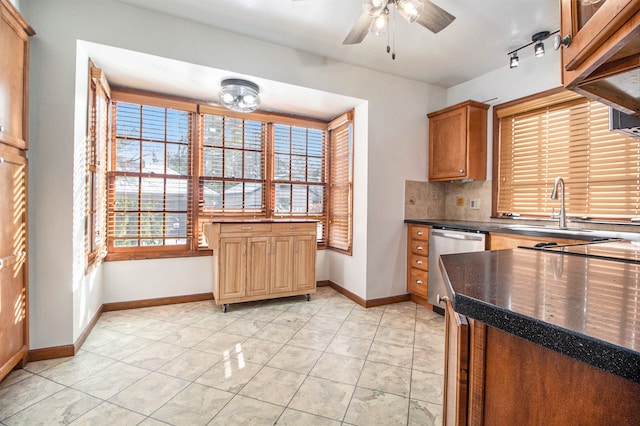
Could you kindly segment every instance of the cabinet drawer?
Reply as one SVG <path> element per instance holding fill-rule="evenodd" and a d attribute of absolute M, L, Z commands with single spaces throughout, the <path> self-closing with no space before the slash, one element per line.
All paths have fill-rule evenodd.
<path fill-rule="evenodd" d="M 428 273 L 427 271 L 414 268 L 411 268 L 407 285 L 407 290 L 412 293 L 421 296 L 425 298 L 427 297 L 427 285 Z"/>
<path fill-rule="evenodd" d="M 411 252 L 416 255 L 423 256 L 428 256 L 428 241 L 413 240 L 410 242 L 411 246 Z"/>
<path fill-rule="evenodd" d="M 428 242 L 429 235 L 429 231 L 430 227 L 424 226 L 420 226 L 412 225 L 409 229 L 409 238 L 413 240 L 415 239 L 420 240 L 427 240 Z"/>
<path fill-rule="evenodd" d="M 272 232 L 279 233 L 287 235 L 296 234 L 296 235 L 305 234 L 315 235 L 317 232 L 317 223 L 277 223 L 272 225 Z"/>
<path fill-rule="evenodd" d="M 226 223 L 221 225 L 221 233 L 257 233 L 267 233 L 271 232 L 271 223 L 236 223 L 228 224 Z"/>
<path fill-rule="evenodd" d="M 415 268 L 420 269 L 425 271 L 428 270 L 428 257 L 414 254 L 411 254 L 409 262 L 409 266 Z"/>

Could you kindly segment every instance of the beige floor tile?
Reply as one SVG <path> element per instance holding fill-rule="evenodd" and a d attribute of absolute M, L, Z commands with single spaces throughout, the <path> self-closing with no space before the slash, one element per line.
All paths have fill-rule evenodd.
<path fill-rule="evenodd" d="M 420 371 L 437 374 L 442 374 L 444 370 L 444 351 L 439 351 L 437 352 L 418 348 L 414 348 L 413 368 Z"/>
<path fill-rule="evenodd" d="M 24 369 L 20 369 L 18 370 L 14 370 L 7 375 L 0 383 L 0 389 L 5 388 L 9 386 L 19 382 L 32 376 L 34 374 Z"/>
<path fill-rule="evenodd" d="M 133 335 L 156 341 L 162 340 L 163 338 L 186 327 L 180 324 L 175 324 L 170 322 L 158 320 L 151 324 L 143 328 L 137 330 L 132 333 Z"/>
<path fill-rule="evenodd" d="M 366 358 L 372 344 L 372 340 L 368 339 L 361 339 L 348 336 L 336 335 L 332 341 L 326 349 L 326 352 L 358 358 L 362 359 Z"/>
<path fill-rule="evenodd" d="M 115 360 L 89 352 L 85 352 L 69 359 L 62 363 L 41 372 L 39 374 L 44 377 L 64 385 L 69 386 L 82 380 L 90 376 L 95 373 L 104 369 L 116 362 Z"/>
<path fill-rule="evenodd" d="M 173 425 L 206 425 L 234 396 L 234 394 L 198 384 L 193 383 L 153 413 L 152 417 Z"/>
<path fill-rule="evenodd" d="M 317 313 L 317 315 L 330 317 L 331 318 L 344 320 L 348 317 L 354 307 L 344 307 L 340 305 L 336 306 L 327 304 L 321 308 Z"/>
<path fill-rule="evenodd" d="M 82 347 L 83 350 L 91 351 L 95 349 L 108 343 L 114 342 L 126 336 L 125 334 L 105 328 L 98 327 L 94 327 L 94 328 L 83 344 Z"/>
<path fill-rule="evenodd" d="M 334 420 L 310 414 L 290 409 L 286 409 L 275 424 L 285 426 L 339 426 L 341 422 Z"/>
<path fill-rule="evenodd" d="M 408 425 L 413 426 L 440 426 L 443 424 L 442 413 L 442 404 L 434 404 L 422 401 L 412 399 L 410 402 L 409 417 Z"/>
<path fill-rule="evenodd" d="M 305 328 L 301 328 L 287 343 L 289 345 L 296 346 L 323 351 L 329 344 L 334 337 L 334 333 L 329 333 Z"/>
<path fill-rule="evenodd" d="M 186 351 L 184 347 L 174 345 L 162 342 L 156 342 L 122 360 L 122 362 L 149 370 L 155 370 L 172 360 Z"/>
<path fill-rule="evenodd" d="M 262 328 L 267 325 L 267 322 L 250 319 L 243 317 L 225 327 L 220 331 L 222 332 L 250 337 L 254 335 L 258 331 Z"/>
<path fill-rule="evenodd" d="M 108 367 L 74 384 L 73 388 L 84 392 L 95 397 L 106 400 L 117 394 L 144 377 L 151 373 L 149 370 L 119 362 L 116 362 Z"/>
<path fill-rule="evenodd" d="M 411 378 L 411 369 L 407 368 L 392 366 L 385 364 L 368 361 L 365 364 L 357 384 L 360 387 L 389 393 L 404 397 L 409 397 Z"/>
<path fill-rule="evenodd" d="M 222 329 L 240 318 L 237 317 L 220 314 L 218 315 L 212 314 L 192 324 L 190 326 L 206 329 L 212 331 L 218 331 Z"/>
<path fill-rule="evenodd" d="M 214 332 L 210 330 L 192 326 L 186 326 L 169 334 L 160 340 L 163 342 L 168 343 L 186 348 L 191 348 L 205 339 L 211 336 Z"/>
<path fill-rule="evenodd" d="M 413 355 L 413 347 L 395 345 L 381 342 L 374 341 L 371 346 L 367 359 L 369 361 L 377 362 L 407 368 L 411 368 Z"/>
<path fill-rule="evenodd" d="M 149 415 L 158 409 L 187 386 L 189 382 L 176 378 L 153 372 L 109 399 L 109 402 L 142 414 Z"/>
<path fill-rule="evenodd" d="M 351 320 L 351 315 L 348 319 L 343 322 L 337 334 L 348 336 L 357 337 L 367 339 L 373 339 L 375 335 L 379 325 L 375 324 Z"/>
<path fill-rule="evenodd" d="M 398 329 L 405 330 L 414 331 L 415 325 L 415 314 L 402 311 L 399 313 L 391 313 L 385 312 L 382 317 L 380 321 L 379 325 L 385 327 L 390 327 Z"/>
<path fill-rule="evenodd" d="M 443 398 L 442 390 L 443 391 L 444 380 L 442 375 L 422 372 L 417 370 L 413 370 L 411 384 L 411 399 L 418 400 L 435 404 L 442 404 Z"/>
<path fill-rule="evenodd" d="M 281 324 L 289 326 L 298 329 L 302 328 L 313 315 L 284 311 L 277 317 L 273 321 L 273 323 Z"/>
<path fill-rule="evenodd" d="M 322 352 L 311 349 L 303 348 L 288 345 L 284 345 L 280 350 L 267 364 L 268 366 L 294 372 L 305 374 L 309 373 L 322 354 Z"/>
<path fill-rule="evenodd" d="M 362 322 L 377 325 L 380 323 L 384 310 L 382 309 L 368 308 L 364 308 L 356 306 L 347 318 L 347 320 Z"/>
<path fill-rule="evenodd" d="M 374 339 L 376 341 L 404 346 L 413 346 L 414 340 L 414 333 L 413 328 L 409 329 L 401 329 L 383 326 L 379 326 Z"/>
<path fill-rule="evenodd" d="M 145 418 L 145 416 L 107 402 L 103 402 L 103 403 L 84 414 L 71 423 L 71 425 L 76 426 L 132 426 L 140 424 Z"/>
<path fill-rule="evenodd" d="M 127 335 L 127 336 L 112 342 L 106 344 L 92 350 L 93 353 L 117 360 L 121 360 L 146 347 L 147 347 L 155 342 L 154 340 L 144 338 L 133 335 Z"/>
<path fill-rule="evenodd" d="M 289 408 L 337 420 L 342 420 L 349 404 L 355 387 L 350 385 L 335 382 L 313 377 L 307 377 L 297 393 L 289 404 Z"/>
<path fill-rule="evenodd" d="M 277 343 L 285 343 L 291 339 L 292 336 L 296 334 L 300 327 L 293 327 L 286 325 L 275 323 L 270 323 L 254 334 L 253 338 L 269 341 Z"/>
<path fill-rule="evenodd" d="M 59 391 L 64 390 L 64 386 L 36 375 L 33 376 L 7 387 L 0 389 L 0 421 L 9 417 Z"/>
<path fill-rule="evenodd" d="M 235 351 L 230 354 L 230 356 L 249 362 L 260 364 L 265 364 L 280 350 L 283 345 L 282 343 L 276 343 L 253 338 L 249 338 L 239 345 L 239 351 Z"/>
<path fill-rule="evenodd" d="M 310 302 L 302 301 L 299 303 L 294 304 L 286 311 L 293 313 L 297 313 L 305 315 L 314 315 L 324 306 L 325 302 L 320 303 L 316 303 Z"/>
<path fill-rule="evenodd" d="M 240 392 L 241 395 L 283 406 L 287 405 L 303 382 L 306 376 L 302 374 L 264 366 Z"/>
<path fill-rule="evenodd" d="M 361 373 L 364 363 L 363 359 L 329 353 L 324 353 L 313 368 L 309 375 L 352 385 L 356 384 Z"/>
<path fill-rule="evenodd" d="M 407 420 L 409 399 L 400 396 L 358 387 L 355 391 L 344 420 L 347 423 L 355 425 L 383 425 L 387 426 L 396 425 L 407 425 Z"/>
<path fill-rule="evenodd" d="M 430 350 L 438 352 L 444 350 L 444 346 L 445 340 L 444 332 L 441 334 L 421 332 L 416 332 L 414 345 L 418 348 Z"/>
<path fill-rule="evenodd" d="M 39 361 L 29 362 L 24 369 L 32 373 L 37 374 L 43 371 L 52 367 L 63 363 L 69 360 L 73 359 L 73 357 L 64 357 L 60 358 L 56 358 L 45 360 Z"/>
<path fill-rule="evenodd" d="M 263 365 L 246 362 L 244 360 L 230 357 L 226 357 L 201 375 L 196 381 L 197 383 L 216 388 L 222 390 L 235 393 L 239 392 L 254 376 L 262 367 Z"/>
<path fill-rule="evenodd" d="M 32 405 L 7 419 L 3 420 L 3 424 L 8 426 L 19 425 L 38 425 L 61 424 L 68 424 L 92 409 L 99 405 L 103 401 L 73 389 L 66 388 Z"/>
<path fill-rule="evenodd" d="M 342 326 L 343 320 L 339 318 L 334 318 L 320 315 L 316 315 L 309 320 L 302 328 L 314 330 L 335 334 L 340 328 Z"/>
<path fill-rule="evenodd" d="M 438 321 L 432 318 L 428 319 L 418 318 L 417 317 L 416 322 L 415 330 L 418 332 L 427 332 L 437 334 L 444 334 L 444 321 Z"/>
<path fill-rule="evenodd" d="M 245 341 L 248 337 L 239 335 L 226 333 L 220 331 L 212 335 L 193 347 L 193 349 L 216 354 L 224 356 L 228 356 L 233 353 L 239 351 L 240 344 Z"/>
<path fill-rule="evenodd" d="M 237 395 L 214 418 L 208 425 L 214 426 L 218 425 L 222 426 L 237 425 L 274 425 L 277 420 L 283 411 L 284 407 Z"/>
<path fill-rule="evenodd" d="M 194 350 L 188 350 L 169 362 L 157 369 L 158 372 L 190 381 L 193 381 L 223 359 L 222 355 L 218 355 Z"/>

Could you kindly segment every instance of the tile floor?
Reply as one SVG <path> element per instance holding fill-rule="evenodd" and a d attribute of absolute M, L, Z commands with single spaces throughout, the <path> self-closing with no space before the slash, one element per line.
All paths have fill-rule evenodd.
<path fill-rule="evenodd" d="M 73 357 L 29 363 L 25 369 L 12 372 L 0 385 L 0 425 L 68 424 L 77 425 L 258 425 L 442 425 L 442 382 L 444 339 L 444 322 L 442 317 L 414 303 L 406 302 L 365 309 L 328 287 L 321 287 L 309 303 L 302 297 L 233 305 L 226 314 L 209 301 L 104 313 L 77 355 Z"/>

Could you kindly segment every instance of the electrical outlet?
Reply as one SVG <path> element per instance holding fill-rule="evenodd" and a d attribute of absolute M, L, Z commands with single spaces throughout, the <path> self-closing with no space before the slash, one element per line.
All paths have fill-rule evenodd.
<path fill-rule="evenodd" d="M 476 209 L 476 210 L 480 208 L 479 204 L 479 200 L 477 199 L 471 199 L 470 202 L 470 209 Z"/>

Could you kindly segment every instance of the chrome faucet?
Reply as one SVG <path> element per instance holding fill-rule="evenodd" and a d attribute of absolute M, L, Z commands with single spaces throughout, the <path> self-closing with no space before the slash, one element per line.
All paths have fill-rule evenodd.
<path fill-rule="evenodd" d="M 559 227 L 563 229 L 567 228 L 566 222 L 565 199 L 565 190 L 564 181 L 562 177 L 557 177 L 555 180 L 553 190 L 550 198 L 553 200 L 558 200 L 558 186 L 560 186 L 561 193 L 561 204 L 559 218 Z"/>

